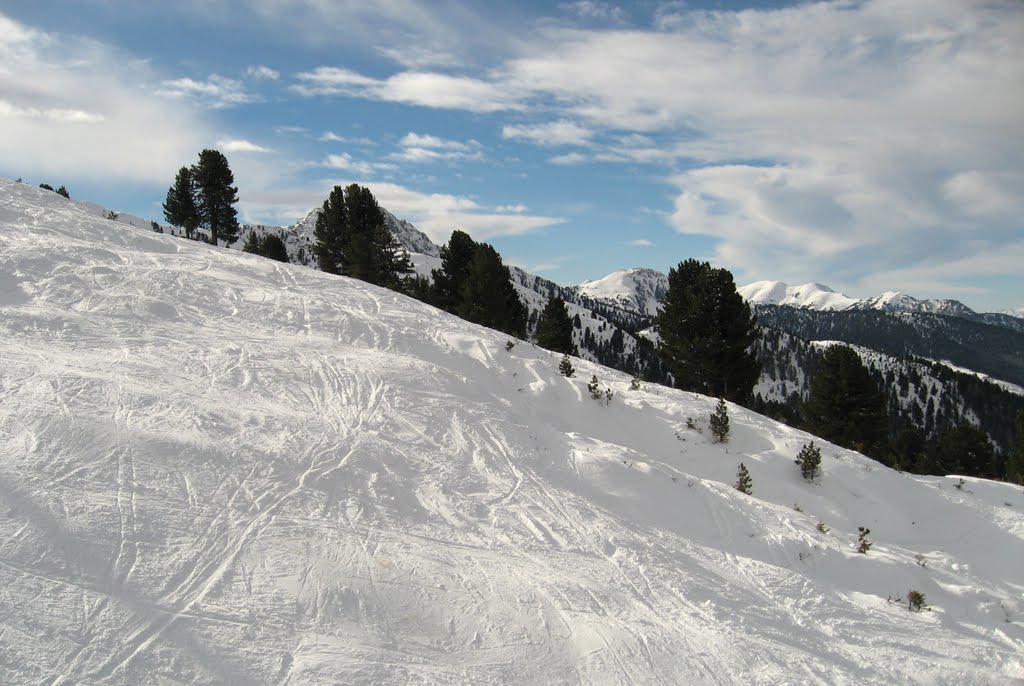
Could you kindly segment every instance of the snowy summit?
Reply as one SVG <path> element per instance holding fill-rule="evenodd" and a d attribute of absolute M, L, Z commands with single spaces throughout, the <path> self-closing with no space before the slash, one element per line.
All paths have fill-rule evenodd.
<path fill-rule="evenodd" d="M 625 375 L 579 359 L 572 379 L 558 373 L 559 356 L 468 323 L 400 295 L 364 283 L 109 221 L 87 207 L 34 187 L 0 179 L 0 639 L 0 682 L 7 684 L 275 683 L 280 684 L 1007 684 L 1024 678 L 1024 498 L 1019 487 L 981 480 L 909 476 L 730 404 L 730 442 L 713 444 L 707 422 L 716 400 L 654 385 L 633 388 Z M 822 447 L 822 475 L 805 482 L 793 458 L 810 440 Z M 750 471 L 752 496 L 733 488 L 740 462 Z M 585 387 L 593 375 L 613 397 L 594 401 Z M 922 593 L 931 609 L 908 610 L 909 591 Z M 871 550 L 858 552 L 858 526 L 870 529 Z"/>

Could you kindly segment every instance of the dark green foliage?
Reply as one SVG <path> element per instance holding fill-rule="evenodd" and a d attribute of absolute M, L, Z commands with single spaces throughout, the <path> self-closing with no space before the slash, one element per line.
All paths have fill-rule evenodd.
<path fill-rule="evenodd" d="M 820 471 L 821 459 L 821 451 L 812 441 L 802 447 L 795 461 L 800 467 L 801 473 L 804 479 L 808 481 L 813 481 Z"/>
<path fill-rule="evenodd" d="M 431 281 L 427 277 L 415 274 L 411 274 L 403 283 L 402 291 L 419 301 L 428 303 L 432 303 L 432 286 Z"/>
<path fill-rule="evenodd" d="M 467 233 L 459 230 L 453 231 L 448 243 L 440 249 L 441 269 L 432 270 L 434 282 L 434 302 L 440 309 L 456 314 L 462 302 L 462 294 L 463 288 L 468 279 L 471 265 L 478 245 Z"/>
<path fill-rule="evenodd" d="M 538 345 L 546 349 L 557 352 L 576 354 L 576 347 L 573 343 L 573 321 L 569 316 L 564 301 L 558 297 L 552 297 L 548 301 L 539 318 L 536 331 L 536 341 Z"/>
<path fill-rule="evenodd" d="M 44 183 L 40 183 L 39 186 L 42 189 L 48 190 L 52 192 L 54 191 L 54 189 L 51 185 Z"/>
<path fill-rule="evenodd" d="M 264 236 L 262 243 L 262 255 L 270 259 L 282 262 L 288 262 L 289 260 L 285 243 L 277 234 L 268 234 Z"/>
<path fill-rule="evenodd" d="M 1019 484 L 1024 485 L 1024 409 L 1016 416 L 1015 427 L 1015 439 L 1012 445 L 1007 458 L 1005 471 L 1007 480 Z"/>
<path fill-rule="evenodd" d="M 741 402 L 748 398 L 759 376 L 760 366 L 750 349 L 756 338 L 756 328 L 749 306 L 738 293 L 731 272 L 689 259 L 669 271 L 669 288 L 657 318 L 661 340 L 658 352 L 675 379 L 676 387 Z"/>
<path fill-rule="evenodd" d="M 903 470 L 912 469 L 923 460 L 926 450 L 925 442 L 922 433 L 915 429 L 903 429 L 889 444 L 887 458 L 881 461 L 896 469 Z"/>
<path fill-rule="evenodd" d="M 826 440 L 871 455 L 878 455 L 883 452 L 888 428 L 885 398 L 855 351 L 844 345 L 832 345 L 826 351 L 811 380 L 809 396 L 802 408 L 804 428 Z"/>
<path fill-rule="evenodd" d="M 527 317 L 527 309 L 520 299 L 511 279 L 508 267 L 504 265 L 498 252 L 490 244 L 480 243 L 476 248 L 465 283 L 462 288 L 461 301 L 456 313 L 466 320 L 521 338 L 525 337 Z"/>
<path fill-rule="evenodd" d="M 779 306 L 756 306 L 755 311 L 760 324 L 782 330 L 806 340 L 837 340 L 874 349 L 895 356 L 910 354 L 934 360 L 948 360 L 961 367 L 983 373 L 1024 386 L 1024 325 L 1019 318 L 1002 319 L 1003 325 L 995 325 L 983 321 L 986 315 L 976 315 L 972 318 L 926 313 L 903 314 L 894 317 L 891 313 L 871 310 L 822 311 Z"/>
<path fill-rule="evenodd" d="M 243 245 L 242 252 L 257 254 L 267 258 L 282 262 L 289 262 L 286 246 L 282 239 L 277 234 L 268 234 L 261 236 L 257 231 L 253 230 L 248 235 Z"/>
<path fill-rule="evenodd" d="M 568 354 L 564 354 L 559 365 L 559 371 L 564 377 L 570 378 L 574 375 L 575 371 Z"/>
<path fill-rule="evenodd" d="M 237 239 L 239 228 L 235 206 L 238 201 L 238 188 L 233 186 L 234 177 L 226 158 L 220 151 L 205 148 L 199 155 L 199 160 L 191 171 L 196 191 L 196 207 L 199 224 L 210 232 L 210 243 L 215 246 L 222 240 L 229 245 Z"/>
<path fill-rule="evenodd" d="M 338 275 L 342 274 L 342 268 L 344 239 L 347 223 L 347 211 L 343 189 L 339 186 L 335 186 L 324 203 L 317 218 L 314 230 L 315 241 L 312 250 L 320 269 L 325 272 Z"/>
<path fill-rule="evenodd" d="M 913 612 L 921 612 L 930 609 L 926 602 L 926 598 L 924 593 L 914 590 L 910 590 L 907 595 L 908 601 L 908 609 Z"/>
<path fill-rule="evenodd" d="M 514 341 L 509 340 L 511 341 L 507 341 L 505 347 L 506 351 L 511 352 L 513 349 L 515 345 Z"/>
<path fill-rule="evenodd" d="M 710 429 L 715 439 L 715 442 L 723 443 L 728 441 L 729 431 L 729 422 L 727 406 L 724 398 L 720 398 L 715 410 L 710 416 Z"/>
<path fill-rule="evenodd" d="M 383 213 L 370 189 L 352 183 L 344 189 L 335 185 L 321 209 L 314 230 L 315 242 L 312 249 L 321 270 L 333 274 L 341 274 L 395 290 L 421 289 L 422 285 L 405 278 L 413 271 L 408 255 L 386 227 Z"/>
<path fill-rule="evenodd" d="M 185 232 L 186 238 L 192 239 L 195 231 L 199 224 L 199 217 L 196 202 L 197 193 L 191 167 L 183 166 L 178 171 L 174 183 L 168 190 L 165 202 L 163 203 L 164 217 L 169 224 L 182 228 Z"/>
<path fill-rule="evenodd" d="M 55 191 L 59 195 L 60 195 L 66 198 L 70 199 L 70 195 L 69 192 L 63 184 Z"/>
<path fill-rule="evenodd" d="M 996 467 L 994 450 L 986 434 L 975 426 L 966 423 L 941 434 L 935 448 L 922 466 L 924 472 L 938 475 L 957 474 L 989 478 L 996 475 Z"/>
<path fill-rule="evenodd" d="M 750 476 L 749 472 L 743 463 L 740 463 L 737 473 L 737 480 L 734 487 L 741 492 L 748 495 L 752 495 L 752 479 Z"/>
<path fill-rule="evenodd" d="M 599 381 L 596 375 L 592 375 L 592 380 L 588 383 L 587 387 L 590 394 L 592 398 L 597 400 L 601 399 L 603 394 L 599 387 Z"/>
<path fill-rule="evenodd" d="M 857 552 L 863 554 L 867 554 L 873 544 L 867 537 L 871 532 L 870 528 L 858 527 L 858 541 Z"/>

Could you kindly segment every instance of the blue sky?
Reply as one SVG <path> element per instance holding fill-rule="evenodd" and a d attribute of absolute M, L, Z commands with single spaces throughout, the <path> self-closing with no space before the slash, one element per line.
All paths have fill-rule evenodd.
<path fill-rule="evenodd" d="M 207 146 L 224 150 L 236 174 L 243 220 L 288 225 L 322 202 L 332 185 L 358 182 L 371 187 L 381 204 L 443 243 L 455 227 L 494 244 L 508 261 L 566 285 L 632 266 L 666 269 L 691 256 L 730 268 L 740 284 L 763 279 L 824 283 L 857 298 L 895 289 L 920 297 L 953 297 L 981 311 L 1022 307 L 1024 300 L 1024 5 L 1017 0 L 886 0 L 780 4 L 760 2 L 495 2 L 290 0 L 140 2 L 124 0 L 12 1 L 0 8 L 0 175 L 68 187 L 73 196 L 155 219 L 173 174 Z"/>

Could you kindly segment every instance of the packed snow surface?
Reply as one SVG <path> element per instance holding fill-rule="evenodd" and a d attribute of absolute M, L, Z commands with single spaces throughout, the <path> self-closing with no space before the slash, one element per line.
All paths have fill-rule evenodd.
<path fill-rule="evenodd" d="M 351 280 L 114 223 L 48 191 L 0 180 L 0 684 L 1008 684 L 1024 678 L 1024 495 L 1019 487 L 979 480 L 911 477 L 823 443 L 824 475 L 815 483 L 804 482 L 792 460 L 809 436 L 730 405 L 731 441 L 713 445 L 706 422 L 715 400 L 648 384 L 634 391 L 625 375 L 579 360 L 574 378 L 558 375 L 559 356 L 467 323 L 391 292 Z M 753 497 L 732 488 L 740 461 L 753 475 Z M 586 386 L 592 375 L 615 393 L 610 402 L 592 400 Z M 908 612 L 909 589 L 923 592 L 932 611 Z M 857 526 L 870 527 L 871 551 L 856 553 Z"/>

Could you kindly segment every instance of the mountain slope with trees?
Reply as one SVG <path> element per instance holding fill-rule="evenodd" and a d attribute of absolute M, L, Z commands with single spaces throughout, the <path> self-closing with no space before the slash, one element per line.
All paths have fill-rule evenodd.
<path fill-rule="evenodd" d="M 724 684 L 1011 683 L 1024 677 L 1024 610 L 1019 591 L 1019 562 L 1024 553 L 1024 510 L 1019 487 L 976 479 L 910 476 L 731 404 L 727 444 L 714 443 L 706 424 L 718 400 L 653 384 L 634 385 L 630 376 L 577 357 L 573 378 L 558 373 L 560 355 L 523 343 L 507 349 L 508 337 L 381 287 L 109 221 L 86 206 L 28 185 L 0 181 L 0 343 L 0 586 L 0 682 L 21 683 L 150 683 L 454 684 L 647 683 Z M 821 449 L 820 473 L 807 482 L 793 460 L 812 439 Z M 596 402 L 586 391 L 592 377 L 615 396 Z M 752 497 L 734 488 L 740 463 L 750 476 Z M 908 610 L 910 591 L 927 599 L 928 613 Z"/>

